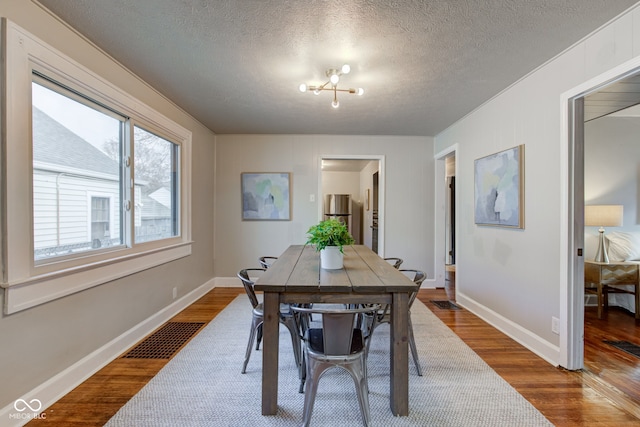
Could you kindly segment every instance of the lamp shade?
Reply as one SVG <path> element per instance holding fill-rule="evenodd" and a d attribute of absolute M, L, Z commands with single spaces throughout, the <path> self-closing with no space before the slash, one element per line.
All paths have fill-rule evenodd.
<path fill-rule="evenodd" d="M 595 226 L 599 227 L 614 226 L 623 226 L 623 205 L 585 205 L 585 226 Z"/>

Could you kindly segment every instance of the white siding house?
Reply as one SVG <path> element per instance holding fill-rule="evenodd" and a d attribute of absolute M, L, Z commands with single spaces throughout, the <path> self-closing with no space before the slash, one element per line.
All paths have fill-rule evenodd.
<path fill-rule="evenodd" d="M 119 165 L 115 160 L 63 126 L 41 111 L 34 107 L 33 152 L 33 183 L 34 245 L 35 259 L 43 258 L 72 252 L 113 245 L 121 243 L 121 215 Z M 79 170 L 78 165 L 87 166 Z"/>

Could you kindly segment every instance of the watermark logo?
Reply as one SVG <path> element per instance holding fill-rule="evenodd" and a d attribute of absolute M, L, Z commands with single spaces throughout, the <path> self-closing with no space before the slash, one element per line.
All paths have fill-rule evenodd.
<path fill-rule="evenodd" d="M 9 414 L 9 419 L 29 420 L 36 419 L 46 419 L 46 412 L 39 413 L 43 405 L 39 399 L 32 399 L 28 401 L 24 399 L 17 399 L 14 403 L 14 408 L 17 412 Z"/>
<path fill-rule="evenodd" d="M 24 412 L 27 410 L 34 412 L 38 412 L 42 407 L 41 401 L 37 399 L 32 399 L 29 403 L 23 399 L 19 399 L 14 402 L 14 409 L 19 412 Z"/>

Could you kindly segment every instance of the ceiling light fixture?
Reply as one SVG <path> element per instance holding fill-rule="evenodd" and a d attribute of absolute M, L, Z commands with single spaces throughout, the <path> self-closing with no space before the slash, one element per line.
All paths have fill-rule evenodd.
<path fill-rule="evenodd" d="M 299 88 L 300 92 L 312 91 L 316 96 L 322 91 L 332 91 L 333 93 L 332 108 L 339 108 L 339 102 L 337 98 L 337 92 L 347 92 L 352 94 L 356 94 L 360 96 L 364 94 L 364 88 L 352 89 L 354 88 L 346 89 L 338 89 L 338 84 L 342 75 L 348 74 L 352 68 L 348 64 L 344 64 L 340 69 L 330 68 L 326 70 L 326 75 L 330 80 L 319 86 L 309 85 L 304 83 L 300 84 Z"/>

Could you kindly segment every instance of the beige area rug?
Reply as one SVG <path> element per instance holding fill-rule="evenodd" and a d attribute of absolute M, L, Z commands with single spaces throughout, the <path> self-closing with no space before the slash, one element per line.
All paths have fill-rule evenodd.
<path fill-rule="evenodd" d="M 250 328 L 251 308 L 246 296 L 240 295 L 208 325 L 108 422 L 107 427 L 126 426 L 249 426 L 292 427 L 301 424 L 304 394 L 298 393 L 299 382 L 294 362 L 288 330 L 281 325 L 278 412 L 275 416 L 261 416 L 261 350 L 253 352 L 246 374 L 240 373 Z M 422 378 L 418 376 L 410 359 L 410 378 L 409 417 L 394 417 L 389 410 L 389 325 L 379 325 L 373 338 L 368 364 L 372 426 L 386 427 L 393 426 L 551 426 L 547 419 L 498 375 L 457 336 L 420 302 L 416 301 L 412 310 L 412 318 L 423 374 Z M 310 426 L 363 426 L 352 379 L 344 371 L 335 368 L 321 378 Z"/>

